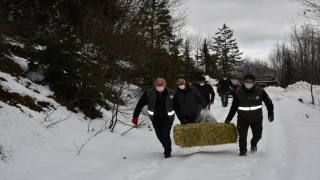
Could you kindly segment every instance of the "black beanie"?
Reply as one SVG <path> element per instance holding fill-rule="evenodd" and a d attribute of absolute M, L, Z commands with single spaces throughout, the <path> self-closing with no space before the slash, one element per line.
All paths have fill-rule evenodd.
<path fill-rule="evenodd" d="M 255 81 L 256 78 L 255 77 L 253 74 L 246 74 L 243 79 L 246 80 L 247 79 L 251 79 Z"/>
<path fill-rule="evenodd" d="M 199 81 L 205 80 L 204 81 L 207 79 L 203 76 L 200 76 L 199 79 Z"/>

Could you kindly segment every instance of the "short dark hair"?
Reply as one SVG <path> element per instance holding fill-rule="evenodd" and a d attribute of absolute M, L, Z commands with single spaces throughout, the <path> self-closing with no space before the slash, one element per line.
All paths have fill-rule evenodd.
<path fill-rule="evenodd" d="M 251 79 L 255 81 L 256 77 L 255 79 L 255 75 L 251 74 L 246 74 L 243 79 L 246 80 L 247 79 Z"/>
<path fill-rule="evenodd" d="M 199 79 L 199 81 L 205 80 L 204 81 L 207 79 L 203 76 L 201 76 L 197 79 Z"/>

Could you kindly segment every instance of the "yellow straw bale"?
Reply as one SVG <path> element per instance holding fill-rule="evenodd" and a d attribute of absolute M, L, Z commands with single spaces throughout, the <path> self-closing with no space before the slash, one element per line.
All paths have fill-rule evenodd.
<path fill-rule="evenodd" d="M 184 148 L 189 147 L 200 146 L 221 145 L 221 144 L 236 143 L 238 137 L 238 133 L 236 128 L 234 124 L 232 123 L 228 124 L 224 123 L 203 123 L 199 124 L 174 125 L 173 133 L 175 144 L 179 146 Z"/>

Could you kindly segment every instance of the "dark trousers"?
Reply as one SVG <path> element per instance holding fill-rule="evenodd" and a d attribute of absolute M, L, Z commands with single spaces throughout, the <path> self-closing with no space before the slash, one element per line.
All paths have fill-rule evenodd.
<path fill-rule="evenodd" d="M 171 154 L 171 148 L 172 144 L 171 140 L 170 133 L 172 126 L 173 122 L 168 119 L 169 120 L 161 121 L 152 121 L 153 126 L 155 130 L 156 135 L 159 140 L 161 143 L 164 149 L 164 154 Z"/>
<path fill-rule="evenodd" d="M 220 95 L 221 93 L 221 102 L 223 106 L 227 106 L 228 104 L 228 102 L 230 91 L 221 91 Z"/>
<path fill-rule="evenodd" d="M 254 122 L 255 123 L 250 123 L 242 119 L 238 119 L 237 122 L 237 127 L 239 135 L 239 145 L 240 151 L 246 151 L 247 149 L 247 136 L 249 127 L 251 128 L 252 134 L 253 136 L 251 140 L 251 146 L 257 146 L 257 142 L 258 143 L 262 136 L 262 129 L 263 131 L 262 121 Z"/>

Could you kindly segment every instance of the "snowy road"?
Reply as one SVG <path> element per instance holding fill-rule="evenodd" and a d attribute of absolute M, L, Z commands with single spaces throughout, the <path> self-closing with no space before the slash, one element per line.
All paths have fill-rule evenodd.
<path fill-rule="evenodd" d="M 180 179 L 232 179 L 239 180 L 243 179 L 280 180 L 297 180 L 306 179 L 315 180 L 320 178 L 320 158 L 319 154 L 320 150 L 320 125 L 319 116 L 320 118 L 319 106 L 315 109 L 306 104 L 299 103 L 298 98 L 302 97 L 290 95 L 287 96 L 283 93 L 278 94 L 278 90 L 270 88 L 269 93 L 274 102 L 275 110 L 275 121 L 271 123 L 265 120 L 263 126 L 264 126 L 263 137 L 258 145 L 258 151 L 255 153 L 248 153 L 248 157 L 238 157 L 238 145 L 232 144 L 213 147 L 197 147 L 184 149 L 174 146 L 173 154 L 175 157 L 171 159 L 164 159 L 160 157 L 150 160 L 150 165 L 147 161 L 143 166 L 123 177 L 118 177 L 118 179 Z M 217 119 L 222 122 L 227 115 L 230 106 L 226 108 L 221 107 L 220 98 L 216 96 L 216 100 L 211 110 Z M 154 151 L 161 151 L 160 145 L 154 145 Z M 267 112 L 264 107 L 264 117 L 267 117 Z M 253 136 L 249 132 L 248 139 Z M 236 123 L 236 116 L 232 121 Z M 231 97 L 228 101 L 232 101 Z"/>
<path fill-rule="evenodd" d="M 163 159 L 163 150 L 154 133 L 147 128 L 133 129 L 125 135 L 121 136 L 129 127 L 118 124 L 114 132 L 105 131 L 92 139 L 84 148 L 78 157 L 75 145 L 79 146 L 96 132 L 87 132 L 88 121 L 83 119 L 83 113 L 72 114 L 68 120 L 60 123 L 56 127 L 47 129 L 41 123 L 46 115 L 42 113 L 35 112 L 22 106 L 23 112 L 0 101 L 0 134 L 1 156 L 4 160 L 0 160 L 0 180 L 18 180 L 22 179 L 33 180 L 114 180 L 148 180 L 152 179 L 161 180 L 258 180 L 320 180 L 320 108 L 319 104 L 320 87 L 315 88 L 316 105 L 312 106 L 308 103 L 311 101 L 308 84 L 300 82 L 286 89 L 278 88 L 267 88 L 266 90 L 273 101 L 275 108 L 275 121 L 270 123 L 264 119 L 263 137 L 258 145 L 258 151 L 245 157 L 239 157 L 238 144 L 232 144 L 217 146 L 196 147 L 185 149 L 173 145 L 173 158 Z M 23 84 L 24 79 L 20 77 L 19 82 L 8 75 L 0 73 L 1 76 L 6 78 L 7 82 L 0 82 L 2 86 L 22 94 L 28 94 L 35 98 L 53 102 L 46 97 L 51 91 L 41 85 L 33 86 L 39 92 L 48 92 L 44 94 L 36 94 L 30 89 L 25 88 L 18 83 Z M 220 97 L 217 96 L 211 110 L 218 121 L 223 122 L 227 115 L 233 98 L 229 99 L 229 108 L 221 107 Z M 66 118 L 71 113 L 63 107 L 59 107 L 52 115 L 52 119 Z M 91 127 L 99 128 L 102 122 L 97 120 L 92 122 Z M 263 107 L 264 117 L 268 114 L 265 107 Z M 298 102 L 299 98 L 303 99 L 304 103 Z M 232 122 L 236 123 L 236 116 Z M 248 137 L 250 141 L 251 132 Z"/>
<path fill-rule="evenodd" d="M 263 137 L 258 145 L 258 151 L 255 153 L 248 153 L 248 157 L 238 157 L 238 145 L 234 144 L 212 147 L 197 147 L 184 149 L 174 146 L 173 151 L 174 158 L 168 159 L 163 159 L 160 154 L 161 148 L 154 137 L 155 144 L 152 149 L 148 148 L 148 152 L 144 152 L 138 155 L 148 154 L 151 151 L 160 153 L 151 155 L 159 158 L 152 158 L 148 161 L 140 162 L 139 168 L 135 169 L 123 176 L 114 178 L 121 179 L 146 179 L 182 179 L 232 179 L 239 180 L 243 179 L 280 180 L 297 180 L 306 179 L 315 180 L 320 178 L 320 158 L 319 154 L 320 150 L 320 135 L 319 131 L 320 123 L 319 118 L 320 116 L 319 109 L 310 108 L 308 104 L 302 104 L 297 99 L 302 97 L 289 95 L 289 97 L 282 93 L 278 94 L 278 90 L 270 88 L 269 93 L 274 102 L 275 110 L 275 121 L 271 123 L 265 120 L 263 126 L 264 126 Z M 220 98 L 216 96 L 216 100 L 211 110 L 217 119 L 222 122 L 227 115 L 230 106 L 226 108 L 221 107 Z M 267 112 L 264 107 L 264 117 L 267 117 Z M 248 139 L 252 138 L 251 131 L 248 136 Z M 232 121 L 236 123 L 236 116 Z M 305 115 L 309 113 L 309 118 Z M 232 101 L 231 97 L 228 101 Z"/>

